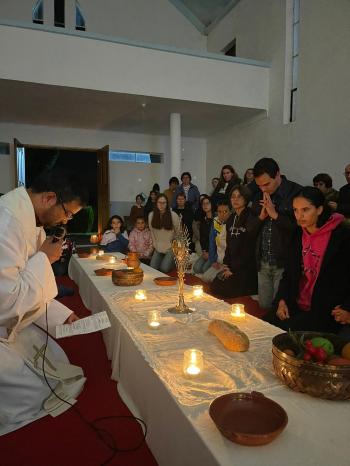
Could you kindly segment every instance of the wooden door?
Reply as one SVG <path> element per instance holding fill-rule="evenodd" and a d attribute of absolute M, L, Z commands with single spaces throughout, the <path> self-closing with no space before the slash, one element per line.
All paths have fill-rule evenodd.
<path fill-rule="evenodd" d="M 107 145 L 98 150 L 97 151 L 97 182 L 98 204 L 98 233 L 101 234 L 104 228 L 108 221 L 110 208 L 109 197 L 109 145 Z"/>

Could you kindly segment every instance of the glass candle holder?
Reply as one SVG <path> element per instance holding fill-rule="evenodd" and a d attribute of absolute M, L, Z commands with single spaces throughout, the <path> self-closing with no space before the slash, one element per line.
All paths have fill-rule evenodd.
<path fill-rule="evenodd" d="M 98 243 L 99 239 L 98 240 L 98 235 L 94 234 L 90 236 L 90 241 L 93 245 L 94 244 Z"/>
<path fill-rule="evenodd" d="M 192 288 L 192 293 L 194 298 L 199 298 L 203 296 L 203 286 L 201 285 L 194 285 Z"/>
<path fill-rule="evenodd" d="M 108 264 L 115 264 L 116 262 L 116 258 L 113 256 L 110 257 L 108 262 L 110 263 Z"/>
<path fill-rule="evenodd" d="M 140 289 L 135 291 L 135 299 L 140 301 L 147 300 L 147 295 L 146 290 Z"/>
<path fill-rule="evenodd" d="M 233 319 L 239 321 L 245 320 L 246 316 L 244 308 L 244 305 L 242 304 L 234 303 L 236 304 L 232 304 L 230 314 Z"/>
<path fill-rule="evenodd" d="M 186 376 L 194 377 L 199 375 L 203 370 L 204 365 L 203 356 L 203 352 L 194 348 L 186 350 L 184 353 L 183 366 L 183 371 Z"/>
<path fill-rule="evenodd" d="M 147 323 L 148 321 L 148 326 L 153 329 L 157 329 L 161 324 L 160 319 L 160 311 L 156 310 L 152 310 L 148 312 L 148 316 Z"/>

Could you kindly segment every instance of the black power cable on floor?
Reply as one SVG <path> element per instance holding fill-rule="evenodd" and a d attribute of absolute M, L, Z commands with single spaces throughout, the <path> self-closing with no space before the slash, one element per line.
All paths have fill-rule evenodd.
<path fill-rule="evenodd" d="M 111 416 L 99 417 L 90 422 L 86 419 L 75 405 L 60 397 L 51 386 L 46 376 L 45 369 L 45 360 L 48 343 L 49 334 L 48 331 L 48 314 L 47 303 L 46 306 L 46 330 L 42 329 L 46 334 L 46 340 L 43 354 L 42 367 L 43 375 L 46 383 L 53 395 L 61 401 L 69 405 L 82 421 L 92 429 L 103 444 L 107 446 L 112 452 L 111 456 L 101 463 L 101 466 L 106 466 L 113 460 L 117 453 L 133 452 L 139 450 L 145 442 L 147 434 L 147 425 L 142 419 L 132 416 Z M 98 423 L 105 420 L 109 420 L 112 419 L 129 419 L 137 421 L 142 426 L 143 436 L 141 442 L 134 447 L 125 449 L 118 448 L 115 438 L 108 430 L 98 427 Z"/>

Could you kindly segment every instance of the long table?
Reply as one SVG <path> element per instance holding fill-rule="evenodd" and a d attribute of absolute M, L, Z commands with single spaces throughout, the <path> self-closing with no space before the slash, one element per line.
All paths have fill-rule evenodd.
<path fill-rule="evenodd" d="M 113 284 L 110 277 L 97 277 L 93 271 L 104 265 L 100 260 L 71 258 L 68 275 L 78 284 L 81 297 L 86 307 L 93 312 L 108 311 L 112 327 L 103 331 L 107 354 L 112 364 L 112 378 L 117 381 L 120 395 L 134 415 L 142 418 L 148 426 L 147 442 L 160 466 L 222 466 L 245 465 L 278 466 L 282 464 L 310 466 L 344 466 L 350 464 L 350 445 L 348 435 L 350 420 L 350 404 L 313 398 L 304 394 L 293 392 L 279 382 L 272 370 L 271 338 L 281 330 L 251 316 L 239 325 L 250 337 L 250 350 L 245 353 L 231 353 L 224 349 L 216 338 L 207 332 L 208 321 L 214 317 L 229 320 L 229 305 L 206 295 L 202 299 L 194 300 L 188 286 L 184 296 L 190 306 L 195 308 L 195 312 L 189 316 L 170 315 L 165 311 L 169 306 L 176 303 L 176 287 L 156 287 L 152 279 L 163 274 L 143 264 L 144 282 L 136 287 L 118 287 Z M 287 411 L 289 422 L 284 432 L 269 445 L 258 447 L 247 447 L 232 443 L 222 436 L 209 416 L 208 409 L 210 402 L 221 394 L 236 391 L 248 392 L 258 390 L 278 403 Z M 181 367 L 183 351 L 191 346 L 203 350 L 205 359 L 205 369 L 198 379 L 188 380 L 182 375 Z M 148 310 L 157 308 L 162 310 L 162 326 L 156 331 L 148 329 L 146 320 Z M 135 288 L 147 289 L 148 299 L 144 302 L 137 302 L 134 298 Z"/>

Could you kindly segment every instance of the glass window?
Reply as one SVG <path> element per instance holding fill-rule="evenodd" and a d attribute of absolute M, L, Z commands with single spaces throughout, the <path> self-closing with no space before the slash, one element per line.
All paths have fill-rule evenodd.
<path fill-rule="evenodd" d="M 81 30 L 85 31 L 86 29 L 85 19 L 81 9 L 81 7 L 78 1 L 76 0 L 75 4 L 76 10 L 76 30 Z"/>
<path fill-rule="evenodd" d="M 37 0 L 37 1 L 32 9 L 32 19 L 33 23 L 38 24 L 43 24 L 44 15 L 43 6 L 43 0 Z"/>
<path fill-rule="evenodd" d="M 163 154 L 154 154 L 142 152 L 138 152 L 120 151 L 111 150 L 109 153 L 109 161 L 118 162 L 141 163 L 151 164 L 152 163 L 162 163 L 163 159 Z"/>

